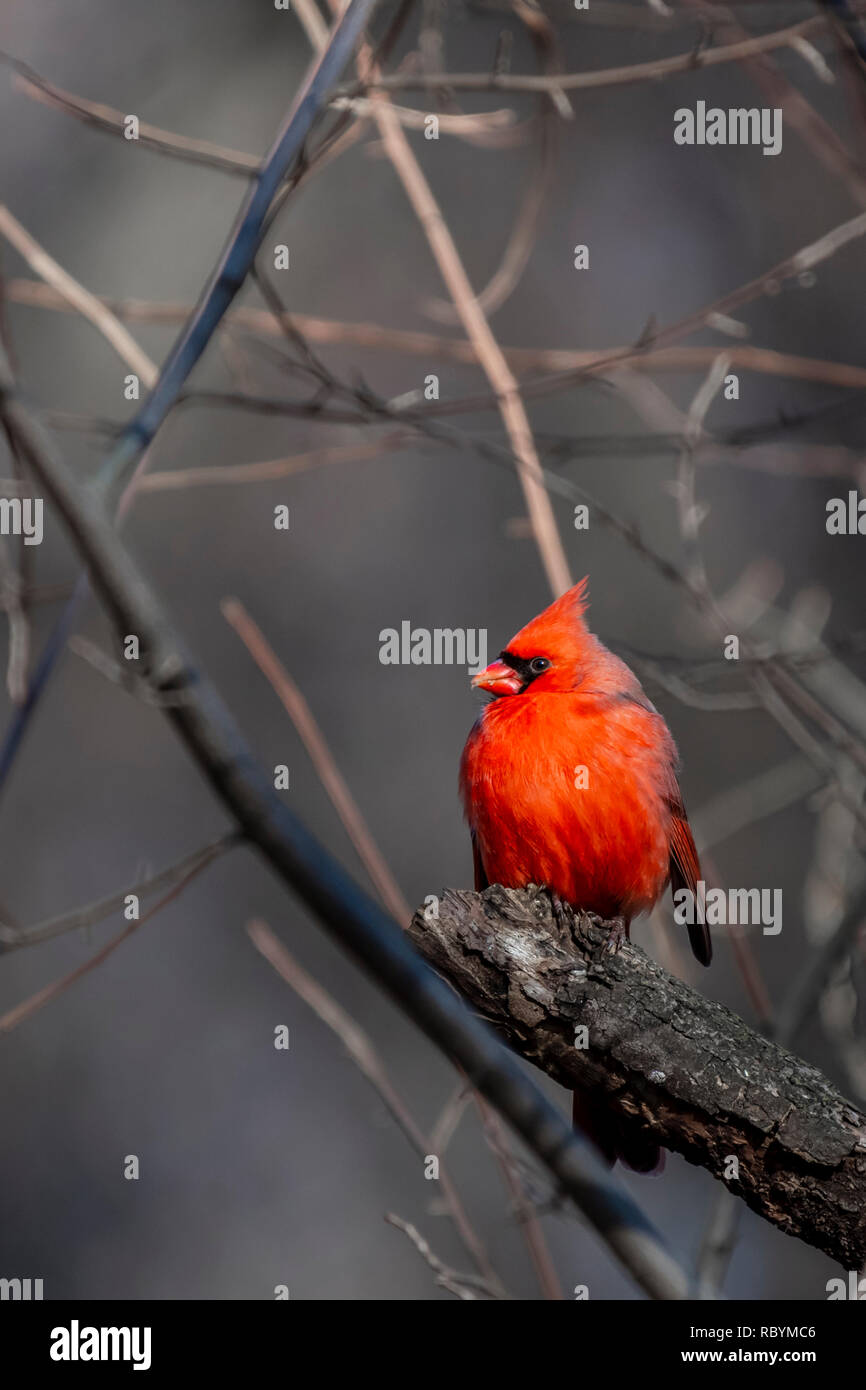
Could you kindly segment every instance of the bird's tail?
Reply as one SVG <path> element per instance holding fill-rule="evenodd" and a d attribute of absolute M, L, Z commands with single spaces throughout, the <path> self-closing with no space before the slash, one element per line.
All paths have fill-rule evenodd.
<path fill-rule="evenodd" d="M 581 1130 L 599 1149 L 611 1167 L 619 1160 L 633 1171 L 644 1174 L 659 1174 L 664 1170 L 665 1155 L 658 1143 L 637 1125 L 613 1111 L 607 1103 L 576 1090 L 573 1094 L 573 1123 L 575 1128 Z"/>

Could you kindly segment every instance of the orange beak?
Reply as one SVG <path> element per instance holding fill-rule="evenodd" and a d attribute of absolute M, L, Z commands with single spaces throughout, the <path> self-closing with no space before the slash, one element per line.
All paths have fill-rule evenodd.
<path fill-rule="evenodd" d="M 497 696 L 512 695 L 520 692 L 524 683 L 523 678 L 514 670 L 504 662 L 499 659 L 490 664 L 482 671 L 473 677 L 471 683 L 472 688 L 480 689 Z"/>

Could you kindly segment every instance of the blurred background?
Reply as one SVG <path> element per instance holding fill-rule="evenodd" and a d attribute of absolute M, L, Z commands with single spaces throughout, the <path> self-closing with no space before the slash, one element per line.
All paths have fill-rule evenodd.
<path fill-rule="evenodd" d="M 447 1265 L 469 1267 L 436 1185 L 338 1039 L 260 957 L 243 928 L 252 917 L 267 920 L 299 962 L 369 1034 L 418 1124 L 429 1133 L 458 1086 L 451 1067 L 345 958 L 251 852 L 236 848 L 218 859 L 104 961 L 1 1037 L 0 1276 L 43 1278 L 46 1298 L 268 1299 L 282 1283 L 295 1299 L 449 1299 L 388 1211 L 414 1224 Z M 268 414 L 192 397 L 173 412 L 148 455 L 147 473 L 232 466 L 336 449 L 275 479 L 142 490 L 123 528 L 129 545 L 266 766 L 290 768 L 289 804 L 360 880 L 368 880 L 291 720 L 219 608 L 226 596 L 238 597 L 298 685 L 407 902 L 472 882 L 471 852 L 455 789 L 459 754 L 478 707 L 465 667 L 380 664 L 380 631 L 392 627 L 486 628 L 491 656 L 551 598 L 513 465 L 476 445 L 508 442 L 481 369 L 431 345 L 419 349 L 323 327 L 312 347 L 339 381 L 393 402 L 437 374 L 441 401 L 479 397 L 476 408 L 440 418 L 454 434 L 376 448 L 395 426 Z M 598 351 L 636 342 L 758 276 L 861 211 L 865 126 L 858 87 L 832 33 L 820 27 L 765 61 L 812 106 L 805 122 L 788 88 L 782 153 L 674 145 L 673 112 L 684 105 L 774 106 L 754 69 L 730 63 L 651 82 L 571 92 L 570 112 L 530 93 L 394 94 L 415 111 L 513 112 L 475 137 L 407 132 L 477 290 L 497 271 L 526 198 L 539 197 L 525 264 L 490 321 L 504 347 Z M 810 755 L 753 698 L 746 668 L 725 669 L 717 636 L 684 595 L 591 507 L 589 530 L 574 530 L 572 500 L 552 499 L 572 577 L 590 576 L 592 629 L 635 665 L 678 740 L 685 798 L 702 847 L 723 883 L 783 889 L 784 929 L 778 938 L 747 934 L 754 969 L 776 1009 L 858 888 L 862 774 L 807 720 L 822 757 Z M 863 381 L 812 367 L 773 371 L 738 365 L 739 400 L 712 399 L 696 459 L 701 548 L 711 589 L 742 637 L 774 650 L 829 644 L 819 670 L 846 728 L 863 735 L 863 538 L 826 534 L 826 501 L 862 484 Z M 0 801 L 2 920 L 28 928 L 131 887 L 229 830 L 228 822 L 159 711 L 70 649 L 55 674 Z M 5 63 L 0 81 L 0 188 L 12 215 L 84 287 L 111 300 L 192 306 L 230 230 L 246 184 L 237 174 L 167 157 L 40 102 Z M 152 0 L 149 5 L 6 0 L 0 18 L 0 48 L 63 89 L 171 131 L 261 157 L 287 111 L 312 52 L 296 13 L 236 0 Z M 304 180 L 271 227 L 258 263 L 293 315 L 463 339 L 436 307 L 445 295 L 430 249 L 371 124 L 355 142 Z M 507 30 L 514 73 L 557 61 L 569 72 L 646 62 L 814 16 L 813 4 L 664 5 L 543 3 L 549 31 L 530 6 L 454 4 L 411 5 L 388 68 L 418 52 L 451 72 L 488 72 Z M 655 555 L 687 569 L 676 488 L 681 449 L 669 412 L 687 411 L 707 372 L 707 356 L 689 367 L 580 378 L 527 402 L 542 460 L 638 532 Z M 129 368 L 81 316 L 27 301 L 33 265 L 2 241 L 3 325 L 22 388 L 83 480 L 99 466 L 110 427 L 134 413 L 122 390 Z M 860 365 L 866 356 L 862 285 L 866 246 L 856 239 L 814 268 L 679 341 L 680 347 L 759 348 L 814 362 Z M 496 1270 L 515 1297 L 541 1297 L 520 1226 L 471 1104 L 447 1147 L 451 1173 Z M 824 1299 L 832 1262 L 742 1209 L 724 1292 L 740 1299 Z M 190 388 L 297 400 L 308 390 L 279 334 L 237 321 L 211 344 Z M 866 1078 L 860 1039 L 861 953 L 836 978 L 795 1047 L 862 1102 Z M 708 1174 L 672 1156 L 661 1179 L 623 1179 L 687 1264 L 696 1260 L 720 1187 Z M 92 927 L 2 955 L 0 1012 L 83 964 L 126 925 L 119 909 Z M 585 1283 L 594 1299 L 640 1296 L 577 1217 L 556 1211 L 539 1217 L 565 1297 Z M 643 947 L 755 1024 L 757 1004 L 725 939 L 700 979 L 680 949 L 668 905 L 632 932 Z M 80 567 L 48 506 L 44 544 L 28 551 L 32 664 Z M 177 322 L 125 321 L 139 344 L 158 364 L 175 338 Z M 115 661 L 120 653 L 93 599 L 76 630 Z M 848 178 L 815 149 L 847 150 Z M 237 304 L 262 310 L 261 292 L 248 282 Z M 550 373 L 541 362 L 514 362 L 527 381 Z M 273 244 L 290 247 L 290 270 L 273 270 Z M 573 269 L 574 245 L 589 246 L 589 270 Z M 274 1050 L 274 1027 L 290 1028 L 290 1050 Z M 277 505 L 291 508 L 290 530 L 274 530 Z M 124 1179 L 125 1156 L 139 1157 L 139 1181 Z M 386 3 L 376 18 L 380 36 L 397 7 Z"/>

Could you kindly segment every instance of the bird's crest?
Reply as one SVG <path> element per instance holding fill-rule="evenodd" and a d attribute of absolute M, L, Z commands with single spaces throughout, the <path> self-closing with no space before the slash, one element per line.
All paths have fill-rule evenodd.
<path fill-rule="evenodd" d="M 586 576 L 558 598 L 520 630 L 508 645 L 510 650 L 518 654 L 532 655 L 549 647 L 566 651 L 573 650 L 575 642 L 587 635 L 587 627 L 582 618 L 589 605 L 588 586 L 590 577 Z"/>

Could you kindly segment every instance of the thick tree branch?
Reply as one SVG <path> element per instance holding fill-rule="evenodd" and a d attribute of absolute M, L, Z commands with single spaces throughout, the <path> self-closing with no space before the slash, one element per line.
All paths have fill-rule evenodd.
<path fill-rule="evenodd" d="M 417 912 L 409 935 L 430 962 L 504 1035 L 514 1049 L 567 1088 L 591 1087 L 605 1093 L 621 1113 L 646 1126 L 664 1146 L 707 1168 L 767 1221 L 827 1253 L 849 1269 L 861 1267 L 866 1257 L 866 1116 L 848 1102 L 818 1070 L 757 1033 L 727 1009 L 702 997 L 629 944 L 613 957 L 602 950 L 607 934 L 596 918 L 564 912 L 557 920 L 545 890 L 511 891 L 495 885 L 482 894 L 448 891 L 434 910 Z M 576 1028 L 588 1029 L 588 1046 L 576 1046 Z M 738 1159 L 738 1178 L 724 1177 L 731 1157 Z"/>

